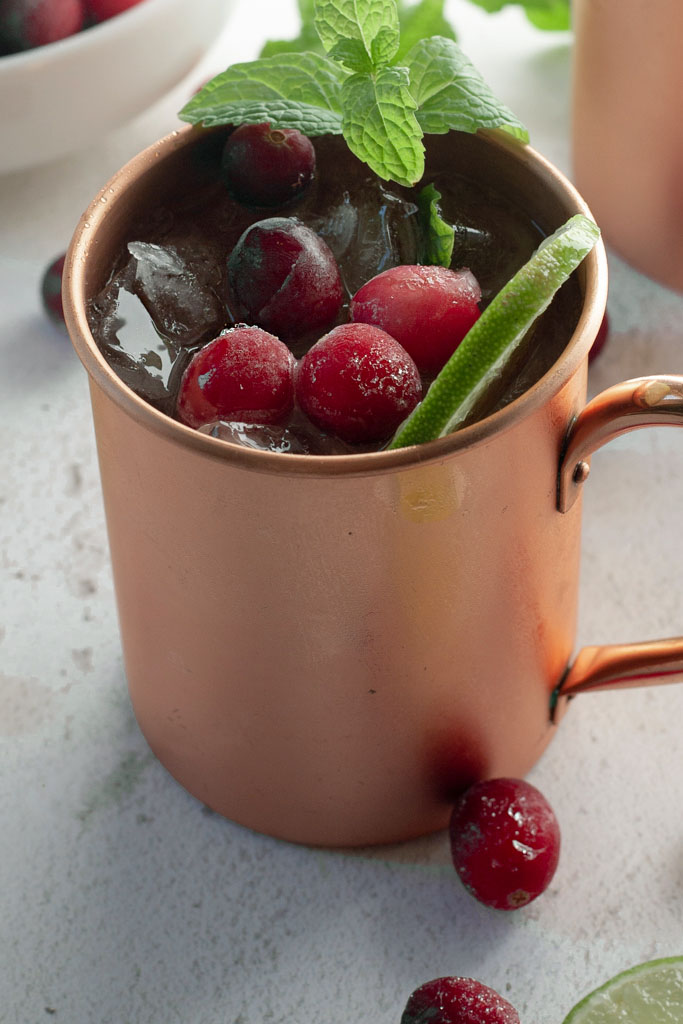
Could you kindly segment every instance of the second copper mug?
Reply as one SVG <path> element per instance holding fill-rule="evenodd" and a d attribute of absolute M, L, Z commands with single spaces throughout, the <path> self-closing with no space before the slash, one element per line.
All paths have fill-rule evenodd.
<path fill-rule="evenodd" d="M 531 389 L 504 409 L 440 441 L 396 451 L 344 456 L 283 455 L 244 449 L 193 431 L 152 408 L 122 384 L 100 353 L 87 326 L 86 305 L 105 283 L 120 246 L 140 210 L 192 174 L 203 133 L 187 129 L 146 150 L 114 177 L 85 213 L 74 237 L 65 272 L 65 310 L 74 346 L 88 371 L 127 677 L 136 717 L 152 749 L 173 775 L 200 800 L 231 819 L 274 836 L 314 844 L 346 845 L 398 841 L 445 826 L 454 794 L 480 776 L 524 775 L 545 749 L 570 695 L 584 688 L 628 683 L 644 676 L 677 680 L 683 667 L 683 641 L 585 650 L 573 661 L 580 549 L 581 491 L 591 451 L 622 430 L 657 422 L 683 423 L 683 378 L 655 378 L 617 385 L 585 408 L 587 356 L 603 316 L 607 289 L 604 251 L 599 245 L 577 272 L 583 301 L 578 323 L 560 359 Z M 453 160 L 518 204 L 547 231 L 587 208 L 569 183 L 534 151 L 500 137 L 452 137 Z"/>

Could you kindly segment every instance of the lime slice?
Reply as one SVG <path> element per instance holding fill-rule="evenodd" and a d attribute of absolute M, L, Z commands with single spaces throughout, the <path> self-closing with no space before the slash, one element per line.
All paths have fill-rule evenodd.
<path fill-rule="evenodd" d="M 470 330 L 432 384 L 423 400 L 399 428 L 388 448 L 397 448 L 425 442 L 451 433 L 461 424 L 514 354 L 533 322 L 547 308 L 556 292 L 596 244 L 600 234 L 597 224 L 578 213 L 543 242 L 529 260 L 498 293 Z"/>
<path fill-rule="evenodd" d="M 622 972 L 588 995 L 572 1009 L 562 1024 L 680 1024 L 683 1020 L 683 956 L 678 956 L 646 962 Z"/>

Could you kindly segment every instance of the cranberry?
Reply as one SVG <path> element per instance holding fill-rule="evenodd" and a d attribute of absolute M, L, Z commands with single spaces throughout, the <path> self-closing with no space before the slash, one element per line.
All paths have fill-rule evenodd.
<path fill-rule="evenodd" d="M 272 129 L 269 123 L 240 126 L 231 133 L 224 147 L 222 158 L 222 169 L 226 183 L 233 197 L 245 204 L 260 206 L 279 206 L 299 196 L 309 183 L 314 172 L 316 159 L 314 147 L 309 138 L 295 129 Z"/>
<path fill-rule="evenodd" d="M 374 324 L 395 337 L 414 359 L 420 371 L 426 374 L 435 374 L 441 369 L 480 314 L 478 305 L 482 292 L 474 275 L 467 269 L 456 271 L 437 266 L 401 265 L 380 273 L 360 288 L 351 301 L 351 316 L 354 321 Z"/>
<path fill-rule="evenodd" d="M 457 977 L 441 977 L 425 983 L 412 993 L 407 1003 L 401 1019 L 401 1024 L 474 1024 L 520 1024 L 520 1018 L 513 1006 L 492 989 L 474 979 Z"/>
<path fill-rule="evenodd" d="M 0 35 L 6 48 L 13 50 L 24 50 L 58 41 L 74 34 L 80 30 L 83 24 L 84 12 L 82 0 L 5 0 L 0 6 Z"/>
<path fill-rule="evenodd" d="M 553 811 L 546 799 L 535 787 L 521 779 L 500 778 L 476 783 L 460 796 L 454 807 L 450 823 L 450 835 L 452 859 L 458 875 L 469 892 L 484 904 L 497 909 L 512 910 L 528 904 L 547 888 L 556 870 L 560 849 L 560 830 Z"/>
<path fill-rule="evenodd" d="M 179 418 L 193 428 L 218 420 L 240 421 L 272 425 L 283 419 L 292 409 L 294 398 L 294 356 L 280 340 L 257 327 L 240 325 L 224 332 L 196 353 L 183 374 L 179 392 L 177 410 Z"/>
<path fill-rule="evenodd" d="M 62 277 L 65 259 L 65 253 L 51 263 L 44 273 L 41 284 L 41 295 L 44 309 L 52 323 L 61 328 L 65 328 L 61 291 L 62 287 Z"/>
<path fill-rule="evenodd" d="M 610 328 L 608 315 L 606 311 L 589 353 L 588 359 L 590 364 L 600 354 L 604 347 L 608 337 Z"/>
<path fill-rule="evenodd" d="M 345 324 L 335 328 L 317 342 L 302 359 L 297 378 L 297 397 L 302 410 L 323 430 L 332 433 L 350 443 L 364 443 L 387 439 L 421 399 L 422 387 L 418 370 L 408 353 L 391 337 L 380 329 L 364 324 Z"/>
<path fill-rule="evenodd" d="M 228 278 L 233 297 L 240 306 L 240 315 L 281 337 L 288 338 L 327 327 L 339 313 L 343 298 L 343 289 L 338 267 L 330 250 L 323 240 L 296 218 L 275 217 L 256 222 L 245 230 L 228 258 Z"/>
<path fill-rule="evenodd" d="M 105 21 L 138 4 L 141 0 L 86 0 L 89 13 L 94 20 L 98 22 Z"/>

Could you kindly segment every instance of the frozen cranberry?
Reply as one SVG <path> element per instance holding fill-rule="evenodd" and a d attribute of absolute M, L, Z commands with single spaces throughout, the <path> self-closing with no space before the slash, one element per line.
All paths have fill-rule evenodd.
<path fill-rule="evenodd" d="M 81 29 L 84 19 L 84 9 L 82 0 L 4 0 L 0 5 L 0 35 L 6 48 L 12 50 L 24 50 L 58 41 L 74 34 Z"/>
<path fill-rule="evenodd" d="M 138 4 L 142 0 L 86 0 L 88 11 L 90 15 L 94 20 L 99 22 L 107 20 Z"/>
<path fill-rule="evenodd" d="M 605 312 L 601 325 L 597 333 L 592 346 L 589 352 L 589 364 L 600 354 L 604 347 L 608 337 L 610 327 L 608 314 Z"/>
<path fill-rule="evenodd" d="M 316 159 L 313 145 L 308 137 L 295 129 L 272 129 L 269 123 L 240 126 L 231 133 L 224 147 L 222 158 L 222 169 L 225 181 L 233 197 L 245 204 L 259 206 L 279 206 L 297 197 L 307 186 L 314 172 Z"/>
<path fill-rule="evenodd" d="M 513 1006 L 492 989 L 474 979 L 457 977 L 441 977 L 423 984 L 411 994 L 401 1018 L 401 1024 L 477 1024 L 520 1024 L 520 1018 Z"/>
<path fill-rule="evenodd" d="M 351 316 L 354 321 L 374 324 L 394 336 L 413 358 L 422 374 L 435 374 L 441 369 L 479 316 L 480 287 L 474 275 L 467 269 L 456 271 L 436 266 L 401 265 L 380 273 L 360 288 L 351 301 Z"/>
<path fill-rule="evenodd" d="M 41 295 L 44 309 L 52 323 L 65 330 L 64 314 L 61 295 L 62 283 L 62 277 L 65 259 L 64 253 L 51 263 L 44 273 L 41 284 Z"/>
<path fill-rule="evenodd" d="M 258 328 L 239 325 L 224 332 L 196 353 L 183 374 L 178 397 L 177 412 L 182 421 L 195 428 L 217 420 L 242 421 L 251 423 L 272 424 L 282 420 L 292 409 L 294 398 L 294 356 L 280 340 Z"/>
<path fill-rule="evenodd" d="M 458 875 L 469 892 L 484 904 L 497 909 L 511 910 L 524 906 L 540 895 L 548 886 L 556 870 L 560 849 L 560 831 L 554 812 L 545 798 L 535 787 L 523 780 L 507 778 L 499 778 L 476 783 L 459 798 L 454 807 L 450 823 L 450 836 L 452 859 Z"/>
<path fill-rule="evenodd" d="M 422 387 L 418 370 L 408 353 L 389 335 L 374 326 L 359 324 L 346 324 L 335 328 L 317 342 L 302 359 L 297 377 L 297 398 L 302 409 L 316 425 L 350 443 L 364 443 L 387 439 L 421 399 Z"/>
<path fill-rule="evenodd" d="M 276 217 L 259 221 L 247 228 L 238 241 L 228 260 L 228 277 L 232 294 L 239 306 L 240 315 L 281 337 L 290 338 L 327 327 L 339 313 L 343 298 L 343 287 L 335 259 L 325 242 L 298 219 Z"/>

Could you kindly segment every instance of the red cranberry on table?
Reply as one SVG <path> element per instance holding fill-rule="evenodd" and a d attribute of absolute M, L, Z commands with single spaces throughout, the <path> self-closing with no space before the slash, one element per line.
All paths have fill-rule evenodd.
<path fill-rule="evenodd" d="M 84 19 L 84 8 L 82 0 L 3 0 L 0 4 L 0 39 L 5 49 L 12 50 L 25 50 L 55 42 L 75 34 L 81 29 Z"/>
<path fill-rule="evenodd" d="M 492 989 L 474 979 L 457 977 L 441 977 L 423 984 L 411 994 L 401 1019 L 401 1024 L 464 1024 L 520 1024 L 520 1018 L 513 1006 Z"/>
<path fill-rule="evenodd" d="M 105 21 L 140 3 L 142 0 L 86 0 L 86 4 L 88 12 L 93 19 L 98 22 Z"/>
<path fill-rule="evenodd" d="M 536 787 L 521 779 L 499 778 L 476 783 L 462 794 L 455 804 L 449 825 L 452 858 L 457 873 L 467 890 L 481 902 L 496 909 L 513 910 L 526 905 L 540 895 L 549 885 L 558 864 L 560 848 L 560 832 L 557 820 L 549 803 Z"/>
<path fill-rule="evenodd" d="M 275 424 L 284 419 L 292 409 L 294 398 L 294 376 L 295 360 L 288 348 L 277 338 L 258 328 L 241 325 L 227 330 L 196 353 L 183 374 L 177 404 L 178 417 L 185 423 L 195 428 L 217 420 L 238 421 L 263 424 Z"/>
<path fill-rule="evenodd" d="M 227 187 L 235 199 L 244 204 L 258 206 L 280 206 L 299 196 L 309 183 L 314 172 L 316 159 L 313 145 L 308 137 L 295 129 L 272 129 L 268 122 L 250 125 L 242 125 L 233 131 L 225 144 L 222 156 L 222 170 Z"/>
<path fill-rule="evenodd" d="M 65 258 L 64 253 L 48 266 L 43 276 L 41 284 L 41 296 L 44 309 L 52 323 L 61 329 L 65 329 L 64 316 L 61 291 L 62 287 L 62 280 Z"/>
<path fill-rule="evenodd" d="M 349 443 L 368 443 L 388 439 L 422 397 L 422 386 L 418 370 L 408 353 L 388 334 L 370 325 L 360 324 L 345 324 L 335 328 L 317 342 L 302 359 L 298 370 L 296 390 L 299 404 L 308 417 L 325 432 L 332 433 Z"/>
<path fill-rule="evenodd" d="M 273 217 L 256 222 L 245 230 L 228 258 L 228 278 L 232 295 L 239 307 L 238 314 L 246 320 L 287 339 L 329 326 L 339 313 L 343 299 L 343 288 L 337 264 L 331 251 L 323 240 L 296 218 Z"/>
<path fill-rule="evenodd" d="M 382 272 L 363 285 L 353 297 L 350 308 L 353 321 L 374 324 L 396 338 L 414 359 L 420 371 L 426 374 L 436 374 L 443 366 L 479 316 L 480 287 L 474 275 L 467 269 L 456 271 L 437 266 L 401 265 Z"/>

